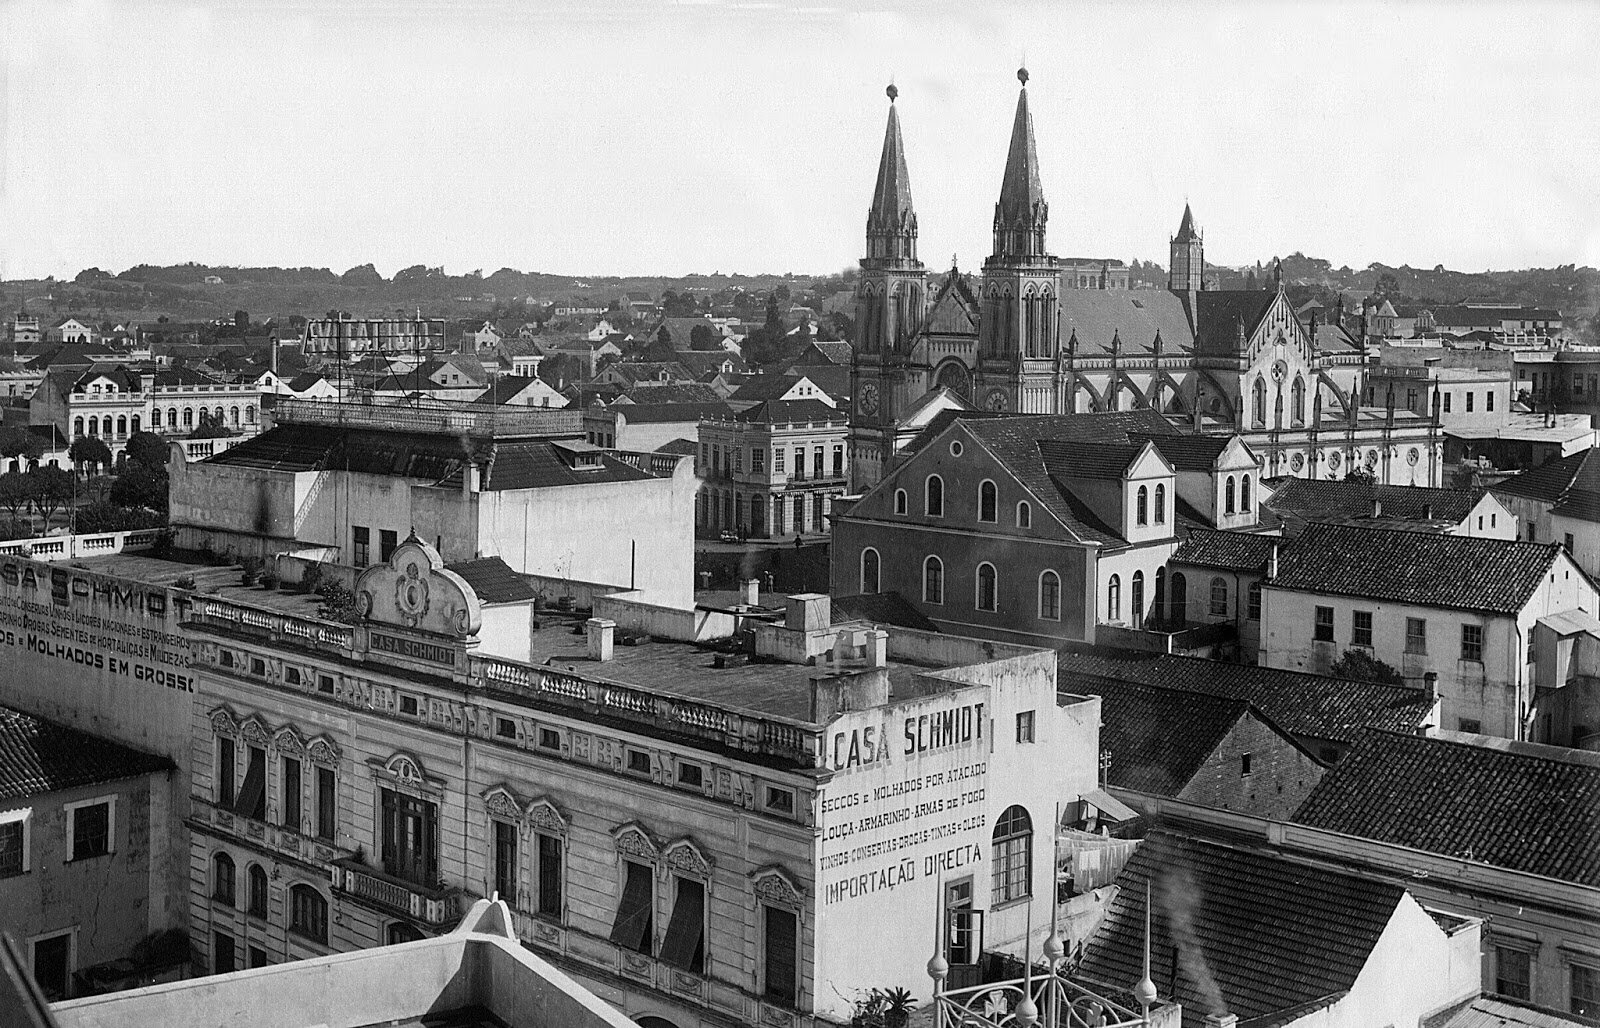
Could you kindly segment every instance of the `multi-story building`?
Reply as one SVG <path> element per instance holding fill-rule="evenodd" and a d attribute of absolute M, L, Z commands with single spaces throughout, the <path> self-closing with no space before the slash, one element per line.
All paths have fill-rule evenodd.
<path fill-rule="evenodd" d="M 1324 673 L 1351 650 L 1391 665 L 1410 684 L 1436 690 L 1443 703 L 1443 727 L 1513 739 L 1545 738 L 1543 690 L 1564 687 L 1577 656 L 1573 644 L 1600 605 L 1595 585 L 1559 545 L 1350 526 L 1313 524 L 1281 552 L 1262 584 L 1261 660 L 1267 666 Z"/>
<path fill-rule="evenodd" d="M 1488 490 L 1375 485 L 1362 480 L 1317 481 L 1299 479 L 1277 482 L 1265 505 L 1281 520 L 1285 536 L 1297 535 L 1305 525 L 1316 522 L 1358 524 L 1373 527 L 1395 527 L 1457 535 L 1507 539 L 1520 538 L 1518 517 Z"/>
<path fill-rule="evenodd" d="M 18 311 L 14 317 L 11 327 L 11 343 L 13 352 L 22 347 L 37 344 L 41 341 L 41 328 L 39 318 L 24 311 Z"/>
<path fill-rule="evenodd" d="M 575 595 L 575 587 L 634 588 L 665 605 L 686 608 L 692 603 L 693 462 L 664 457 L 631 463 L 583 441 L 580 411 L 465 404 L 391 406 L 285 399 L 276 404 L 273 429 L 209 459 L 170 466 L 171 522 L 181 545 L 265 556 L 304 551 L 351 571 L 387 560 L 401 540 L 414 533 L 429 540 L 452 561 L 499 555 L 518 573 L 540 576 L 549 595 Z"/>
<path fill-rule="evenodd" d="M 835 595 L 896 593 L 944 630 L 1042 644 L 1069 640 L 1093 641 L 1186 624 L 1189 601 L 1185 580 L 1167 575 L 1166 564 L 1188 528 L 1207 527 L 1251 532 L 1263 530 L 1259 462 L 1240 438 L 1183 436 L 1154 410 L 1072 416 L 1000 416 L 952 412 L 944 416 L 904 453 L 886 479 L 834 515 L 831 588 Z"/>
<path fill-rule="evenodd" d="M 857 334 L 852 387 L 852 461 L 858 490 L 876 484 L 889 470 L 896 424 L 928 392 L 944 386 L 981 409 L 1038 414 L 1154 409 L 1188 433 L 1240 436 L 1263 461 L 1266 477 L 1338 478 L 1359 467 L 1386 483 L 1438 485 L 1442 434 L 1428 416 L 1363 406 L 1361 382 L 1367 355 L 1342 332 L 1326 334 L 1296 317 L 1277 275 L 1273 289 L 1223 291 L 1206 289 L 1202 238 L 1188 207 L 1172 241 L 1168 289 L 1068 288 L 1077 274 L 1046 249 L 1047 214 L 1024 72 L 993 224 L 993 249 L 972 289 L 955 268 L 936 289 L 916 254 L 918 231 L 897 112 L 891 107 L 867 228 L 857 294 Z"/>
<path fill-rule="evenodd" d="M 676 403 L 615 403 L 608 405 L 592 405 L 583 410 L 583 428 L 588 441 L 602 448 L 652 452 L 678 439 L 698 444 L 700 423 L 706 419 L 726 418 L 731 413 L 726 403 L 701 401 Z"/>
<path fill-rule="evenodd" d="M 189 959 L 180 946 L 174 968 L 129 959 L 141 942 L 174 925 L 171 908 L 183 859 L 172 846 L 175 817 L 169 801 L 174 761 L 6 707 L 0 707 L 0 930 L 18 939 L 33 976 L 49 999 L 60 999 L 102 990 L 110 982 L 184 972 Z M 11 646 L 13 633 L 5 632 L 5 643 Z"/>
<path fill-rule="evenodd" d="M 760 538 L 828 532 L 835 502 L 847 491 L 849 415 L 815 398 L 796 400 L 767 400 L 739 412 L 700 421 L 698 470 L 702 480 L 695 523 L 702 532 L 729 530 Z"/>

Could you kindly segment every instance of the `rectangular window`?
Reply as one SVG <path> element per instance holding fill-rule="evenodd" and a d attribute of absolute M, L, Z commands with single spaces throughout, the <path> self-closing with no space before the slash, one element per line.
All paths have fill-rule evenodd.
<path fill-rule="evenodd" d="M 291 931 L 317 942 L 327 944 L 327 902 L 313 887 L 304 884 L 291 887 Z"/>
<path fill-rule="evenodd" d="M 416 716 L 419 710 L 417 697 L 401 695 L 399 702 L 400 711 L 403 715 Z"/>
<path fill-rule="evenodd" d="M 630 772 L 647 776 L 651 774 L 652 768 L 652 762 L 649 752 L 629 749 L 627 753 L 627 768 Z"/>
<path fill-rule="evenodd" d="M 703 769 L 700 765 L 688 763 L 679 763 L 677 767 L 677 779 L 679 785 L 695 789 L 702 789 L 704 780 Z"/>
<path fill-rule="evenodd" d="M 500 898 L 513 907 L 518 906 L 517 885 L 517 829 L 513 825 L 496 820 L 492 821 L 493 829 L 495 886 Z"/>
<path fill-rule="evenodd" d="M 370 561 L 370 529 L 365 526 L 352 526 L 352 562 L 355 567 L 366 567 Z"/>
<path fill-rule="evenodd" d="M 768 786 L 765 790 L 765 806 L 768 811 L 793 816 L 795 808 L 795 793 L 790 789 Z"/>
<path fill-rule="evenodd" d="M 1326 641 L 1330 642 L 1334 640 L 1334 612 L 1332 607 L 1319 606 L 1315 608 L 1314 641 Z"/>
<path fill-rule="evenodd" d="M 334 679 L 329 675 L 318 675 L 317 689 L 319 693 L 332 694 L 334 691 Z"/>
<path fill-rule="evenodd" d="M 0 812 L 0 877 L 8 877 L 22 874 L 29 870 L 29 859 L 28 850 L 31 809 L 25 809 Z"/>
<path fill-rule="evenodd" d="M 764 474 L 766 470 L 766 452 L 765 448 L 752 448 L 750 456 L 750 466 L 752 474 Z"/>
<path fill-rule="evenodd" d="M 697 880 L 675 876 L 676 890 L 675 901 L 660 955 L 662 961 L 695 973 L 701 973 L 703 967 L 705 924 L 705 892 L 703 884 Z"/>
<path fill-rule="evenodd" d="M 336 782 L 334 772 L 330 768 L 318 767 L 317 772 L 317 837 L 330 841 L 336 839 L 337 825 L 337 811 Z"/>
<path fill-rule="evenodd" d="M 615 944 L 625 949 L 650 955 L 653 951 L 653 867 L 630 861 L 624 861 L 625 877 L 610 939 Z"/>
<path fill-rule="evenodd" d="M 1481 734 L 1481 721 L 1474 719 L 1458 718 L 1458 731 L 1467 734 Z"/>
<path fill-rule="evenodd" d="M 301 829 L 301 801 L 302 797 L 301 764 L 298 759 L 285 757 L 282 761 L 281 772 L 281 817 L 282 825 L 298 833 Z"/>
<path fill-rule="evenodd" d="M 300 685 L 302 681 L 301 673 L 297 668 L 291 667 L 286 667 L 283 672 L 285 683 L 291 685 Z"/>
<path fill-rule="evenodd" d="M 268 966 L 269 961 L 265 950 L 257 947 L 252 946 L 248 947 L 249 965 L 252 968 L 256 968 Z"/>
<path fill-rule="evenodd" d="M 555 730 L 542 727 L 539 731 L 539 746 L 546 749 L 559 750 L 561 745 L 560 734 Z"/>
<path fill-rule="evenodd" d="M 252 657 L 250 663 L 250 674 L 260 677 L 265 677 L 267 672 L 266 665 L 264 659 L 257 657 Z"/>
<path fill-rule="evenodd" d="M 785 472 L 785 460 L 786 452 L 783 448 L 779 447 L 774 449 L 773 454 L 773 471 L 780 474 Z"/>
<path fill-rule="evenodd" d="M 217 805 L 230 808 L 234 805 L 236 793 L 234 741 L 226 737 L 218 737 L 217 744 L 216 778 L 214 795 Z"/>
<path fill-rule="evenodd" d="M 438 881 L 438 809 L 436 804 L 387 789 L 380 789 L 380 802 L 382 817 L 382 863 L 386 873 L 430 887 Z"/>
<path fill-rule="evenodd" d="M 1242 753 L 1240 760 L 1240 773 L 1241 777 L 1246 777 L 1252 774 L 1252 754 L 1248 753 Z"/>
<path fill-rule="evenodd" d="M 844 473 L 844 448 L 841 444 L 833 447 L 833 470 L 832 472 L 834 477 L 843 477 Z"/>
<path fill-rule="evenodd" d="M 108 800 L 68 807 L 73 861 L 87 859 L 111 853 L 111 805 Z"/>
<path fill-rule="evenodd" d="M 213 958 L 213 972 L 219 974 L 236 971 L 235 941 L 232 936 L 226 932 L 216 931 L 214 935 L 215 944 Z"/>
<path fill-rule="evenodd" d="M 1443 393 L 1443 413 L 1450 413 L 1452 409 L 1452 394 L 1448 391 Z"/>
<path fill-rule="evenodd" d="M 803 448 L 795 448 L 793 452 L 793 473 L 795 478 L 799 479 L 803 479 L 805 475 L 805 452 Z"/>
<path fill-rule="evenodd" d="M 398 546 L 397 530 L 380 530 L 380 561 L 387 564 L 392 558 L 394 553 Z"/>
<path fill-rule="evenodd" d="M 266 820 L 265 766 L 266 755 L 265 750 L 252 746 L 247 746 L 247 770 L 235 810 L 241 816 L 259 820 Z"/>
<path fill-rule="evenodd" d="M 1462 626 L 1461 641 L 1461 660 L 1466 661 L 1481 662 L 1483 655 L 1483 626 L 1467 624 Z"/>
<path fill-rule="evenodd" d="M 1528 951 L 1498 945 L 1495 949 L 1495 990 L 1500 996 L 1526 1001 L 1531 999 L 1531 960 Z"/>
<path fill-rule="evenodd" d="M 1495 409 L 1495 397 L 1492 390 L 1485 393 L 1485 410 L 1492 413 Z"/>
<path fill-rule="evenodd" d="M 1570 533 L 1564 533 L 1564 541 L 1563 546 L 1564 550 L 1569 556 L 1573 554 L 1574 546 L 1574 536 Z"/>
<path fill-rule="evenodd" d="M 1019 712 L 1016 716 L 1016 738 L 1018 743 L 1031 743 L 1035 741 L 1034 735 L 1035 725 L 1035 711 L 1029 711 Z"/>
<path fill-rule="evenodd" d="M 1569 1009 L 1571 1013 L 1590 1018 L 1600 1017 L 1600 969 L 1574 963 L 1570 967 L 1569 983 L 1570 987 L 1570 998 Z"/>
<path fill-rule="evenodd" d="M 538 834 L 538 866 L 537 870 L 538 890 L 538 914 L 560 919 L 562 914 L 563 892 L 563 844 L 560 838 L 544 834 Z"/>
<path fill-rule="evenodd" d="M 1247 592 L 1247 619 L 1253 621 L 1259 621 L 1261 617 L 1261 600 L 1262 592 L 1260 582 L 1252 582 L 1249 586 Z"/>
<path fill-rule="evenodd" d="M 496 718 L 496 736 L 500 738 L 515 739 L 517 735 L 515 722 L 510 719 L 504 718 Z"/>
<path fill-rule="evenodd" d="M 33 976 L 47 1000 L 55 1001 L 68 998 L 73 968 L 74 937 L 72 931 L 33 941 Z"/>
<path fill-rule="evenodd" d="M 1372 612 L 1356 610 L 1352 614 L 1352 634 L 1351 645 L 1370 648 L 1373 644 L 1372 627 L 1373 627 Z"/>
<path fill-rule="evenodd" d="M 813 477 L 819 479 L 823 478 L 825 474 L 824 462 L 825 452 L 822 447 L 816 447 L 813 451 Z"/>
<path fill-rule="evenodd" d="M 1427 649 L 1426 619 L 1407 617 L 1406 622 L 1406 635 L 1405 652 L 1416 654 L 1426 654 Z"/>
<path fill-rule="evenodd" d="M 1469 390 L 1465 392 L 1465 411 L 1470 414 L 1474 409 L 1474 393 Z"/>
<path fill-rule="evenodd" d="M 796 1005 L 798 938 L 797 918 L 793 912 L 764 905 L 764 937 L 763 958 L 764 980 L 763 995 L 765 999 L 791 1007 Z"/>

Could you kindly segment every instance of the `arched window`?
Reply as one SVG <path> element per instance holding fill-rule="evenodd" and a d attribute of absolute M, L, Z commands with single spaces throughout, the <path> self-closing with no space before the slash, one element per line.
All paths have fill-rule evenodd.
<path fill-rule="evenodd" d="M 1005 810 L 996 822 L 993 832 L 992 889 L 992 903 L 999 904 L 1031 896 L 1031 854 L 1033 833 L 1030 816 L 1025 808 L 1019 805 L 1012 805 Z"/>
<path fill-rule="evenodd" d="M 1061 585 L 1059 575 L 1052 570 L 1046 570 L 1040 575 L 1038 597 L 1038 615 L 1040 619 L 1060 621 L 1061 613 Z"/>
<path fill-rule="evenodd" d="M 880 558 L 877 550 L 870 546 L 862 550 L 860 561 L 860 593 L 865 594 L 875 594 L 879 592 L 880 567 Z"/>
<path fill-rule="evenodd" d="M 1020 528 L 1031 528 L 1031 505 L 1026 501 L 1020 501 L 1017 506 L 1016 511 L 1016 526 Z"/>
<path fill-rule="evenodd" d="M 1176 626 L 1181 626 L 1187 623 L 1187 589 L 1186 576 L 1181 572 L 1174 572 L 1171 577 L 1170 588 L 1170 623 Z"/>
<path fill-rule="evenodd" d="M 1110 577 L 1107 589 L 1106 622 L 1115 622 L 1120 620 L 1121 590 L 1120 576 L 1114 574 Z"/>
<path fill-rule="evenodd" d="M 214 901 L 230 907 L 235 905 L 235 863 L 226 852 L 218 852 L 213 859 L 213 886 L 212 897 Z"/>
<path fill-rule="evenodd" d="M 985 480 L 980 483 L 978 494 L 978 521 L 992 523 L 997 521 L 997 486 L 992 480 Z"/>
<path fill-rule="evenodd" d="M 1236 482 L 1234 476 L 1228 475 L 1225 482 L 1224 499 L 1224 511 L 1226 515 L 1232 515 L 1236 513 Z"/>
<path fill-rule="evenodd" d="M 997 607 L 997 580 L 996 571 L 993 565 L 986 562 L 978 566 L 976 573 L 975 605 L 978 610 L 987 611 L 995 611 Z"/>
<path fill-rule="evenodd" d="M 923 575 L 923 601 L 930 604 L 943 604 L 944 578 L 942 561 L 936 556 L 929 556 L 924 560 Z"/>
<path fill-rule="evenodd" d="M 1154 493 L 1154 520 L 1156 524 L 1166 524 L 1166 501 L 1165 488 L 1163 484 L 1157 484 Z"/>
<path fill-rule="evenodd" d="M 126 416 L 118 416 L 116 426 L 116 435 L 119 437 L 126 437 L 127 433 L 127 421 Z"/>
<path fill-rule="evenodd" d="M 90 417 L 88 420 L 88 435 L 96 437 L 99 435 L 99 419 L 96 417 Z"/>
<path fill-rule="evenodd" d="M 1292 387 L 1292 417 L 1294 422 L 1298 424 L 1304 421 L 1305 414 L 1304 410 L 1305 390 L 1303 379 L 1297 376 Z"/>
<path fill-rule="evenodd" d="M 1153 611 L 1154 621 L 1163 622 L 1168 614 L 1165 608 L 1166 600 L 1166 573 L 1165 568 L 1158 568 L 1155 577 L 1155 592 L 1153 598 Z"/>
<path fill-rule="evenodd" d="M 138 434 L 141 430 L 141 419 L 140 415 L 133 415 L 130 420 L 130 426 L 132 434 Z"/>
<path fill-rule="evenodd" d="M 933 517 L 943 517 L 943 485 L 942 478 L 937 475 L 929 475 L 925 484 L 925 515 Z"/>
<path fill-rule="evenodd" d="M 1226 616 L 1228 612 L 1228 586 L 1226 580 L 1219 576 L 1212 579 L 1210 587 L 1210 602 L 1209 609 L 1212 616 Z"/>
<path fill-rule="evenodd" d="M 183 427 L 188 428 L 193 427 L 193 409 L 188 407 L 183 408 L 182 423 Z"/>
<path fill-rule="evenodd" d="M 246 424 L 252 425 L 256 423 L 257 413 L 255 405 L 247 405 L 244 411 Z"/>
<path fill-rule="evenodd" d="M 224 412 L 223 407 L 219 406 L 215 408 L 214 415 L 214 420 L 215 424 L 220 425 L 224 424 Z"/>
<path fill-rule="evenodd" d="M 230 408 L 229 414 L 231 424 L 236 427 L 240 424 L 240 409 L 236 405 Z"/>
<path fill-rule="evenodd" d="M 1251 479 L 1250 475 L 1244 474 L 1241 479 L 1240 502 L 1239 508 L 1241 513 L 1247 514 L 1251 512 L 1252 506 L 1252 494 Z"/>
<path fill-rule="evenodd" d="M 908 498 L 905 489 L 897 489 L 894 494 L 894 513 L 897 515 L 905 515 L 908 511 Z"/>
<path fill-rule="evenodd" d="M 267 874 L 261 865 L 252 863 L 247 871 L 247 911 L 250 915 L 264 919 L 268 918 L 268 879 Z"/>
<path fill-rule="evenodd" d="M 1136 524 L 1142 526 L 1149 524 L 1148 508 L 1149 494 L 1146 486 L 1138 486 L 1136 497 Z"/>
<path fill-rule="evenodd" d="M 1266 424 L 1266 388 L 1262 379 L 1257 377 L 1253 390 L 1253 407 L 1254 421 L 1258 427 Z"/>
<path fill-rule="evenodd" d="M 290 887 L 290 929 L 295 933 L 319 943 L 327 944 L 327 919 L 328 905 L 326 900 L 312 885 L 298 884 Z"/>
<path fill-rule="evenodd" d="M 167 416 L 166 423 L 168 428 L 173 428 L 177 427 L 178 419 L 178 409 L 176 407 L 167 409 Z"/>
<path fill-rule="evenodd" d="M 1145 579 L 1144 574 L 1142 570 L 1134 572 L 1131 583 L 1130 608 L 1131 621 L 1134 628 L 1142 628 L 1144 617 L 1144 601 Z"/>
<path fill-rule="evenodd" d="M 74 423 L 73 432 L 74 438 L 80 437 L 85 434 L 85 421 L 83 417 L 79 416 L 74 419 Z"/>

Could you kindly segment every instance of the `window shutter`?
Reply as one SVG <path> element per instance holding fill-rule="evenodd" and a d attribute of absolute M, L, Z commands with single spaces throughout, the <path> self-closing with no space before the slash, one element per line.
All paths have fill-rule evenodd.
<path fill-rule="evenodd" d="M 648 952 L 651 923 L 652 891 L 651 868 L 627 861 L 627 876 L 610 940 L 621 947 L 639 952 Z"/>
<path fill-rule="evenodd" d="M 265 816 L 265 752 L 251 746 L 247 773 L 234 811 L 242 816 L 262 820 Z"/>
<path fill-rule="evenodd" d="M 704 931 L 704 888 L 699 882 L 679 877 L 677 881 L 677 896 L 660 956 L 663 961 L 697 973 L 700 969 L 700 954 Z"/>

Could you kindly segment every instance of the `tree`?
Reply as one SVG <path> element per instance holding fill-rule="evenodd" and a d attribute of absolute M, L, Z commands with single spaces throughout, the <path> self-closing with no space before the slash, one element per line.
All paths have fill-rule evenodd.
<path fill-rule="evenodd" d="M 790 288 L 786 283 L 780 283 L 773 291 L 772 295 L 780 302 L 787 304 L 791 301 L 792 296 Z"/>
<path fill-rule="evenodd" d="M 1404 685 L 1403 678 L 1398 670 L 1361 649 L 1347 649 L 1329 669 L 1329 674 L 1334 677 L 1390 685 Z"/>
<path fill-rule="evenodd" d="M 242 309 L 234 311 L 233 319 L 234 327 L 237 333 L 242 336 L 248 333 L 250 325 L 250 318 L 248 312 Z"/>
<path fill-rule="evenodd" d="M 203 439 L 225 437 L 233 434 L 224 424 L 202 410 L 198 426 L 188 434 L 190 439 Z"/>
<path fill-rule="evenodd" d="M 710 325 L 695 325 L 692 329 L 690 335 L 690 349 L 698 351 L 714 351 L 722 348 L 720 338 Z"/>
<path fill-rule="evenodd" d="M 0 507 L 8 511 L 13 522 L 19 520 L 23 511 L 27 509 L 33 502 L 34 483 L 25 474 L 17 472 L 7 472 L 0 475 Z"/>
<path fill-rule="evenodd" d="M 36 460 L 44 454 L 46 447 L 39 437 L 25 429 L 12 427 L 0 431 L 0 456 L 12 459 L 21 459 L 25 461 Z"/>
<path fill-rule="evenodd" d="M 165 466 L 148 466 L 130 463 L 129 467 L 117 477 L 110 490 L 111 502 L 126 508 L 139 508 L 164 513 L 168 510 L 168 495 L 169 477 Z"/>
<path fill-rule="evenodd" d="M 28 472 L 26 477 L 31 480 L 33 506 L 44 520 L 46 529 L 53 515 L 74 501 L 76 488 L 76 479 L 74 475 L 58 467 L 44 466 Z"/>
<path fill-rule="evenodd" d="M 112 465 L 112 454 L 108 446 L 99 438 L 92 436 L 80 436 L 69 446 L 68 455 L 73 462 L 75 471 L 84 470 L 95 473 Z"/>
<path fill-rule="evenodd" d="M 125 450 L 126 456 L 131 465 L 147 468 L 164 467 L 169 457 L 169 446 L 160 436 L 150 432 L 141 431 L 135 433 L 128 439 Z"/>
<path fill-rule="evenodd" d="M 769 295 L 766 306 L 764 326 L 769 333 L 775 335 L 781 335 L 783 330 L 783 324 L 779 308 L 779 303 L 776 291 Z"/>

